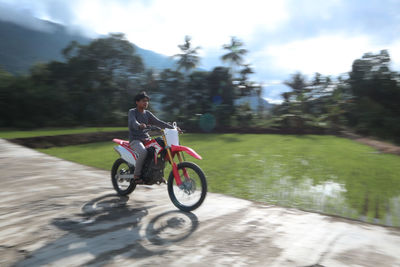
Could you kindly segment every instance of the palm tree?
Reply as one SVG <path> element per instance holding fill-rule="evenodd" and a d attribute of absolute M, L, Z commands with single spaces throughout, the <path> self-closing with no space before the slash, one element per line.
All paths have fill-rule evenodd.
<path fill-rule="evenodd" d="M 240 70 L 240 73 L 242 81 L 246 82 L 248 79 L 248 77 L 246 77 L 250 74 L 253 74 L 254 72 L 251 66 L 249 65 L 251 64 L 246 64 L 242 65 L 244 67 L 242 68 L 244 69 Z"/>
<path fill-rule="evenodd" d="M 235 65 L 239 66 L 242 64 L 243 60 L 243 56 L 249 52 L 241 47 L 245 44 L 235 37 L 231 37 L 231 42 L 232 43 L 223 45 L 224 50 L 225 48 L 229 52 L 221 57 L 223 62 L 230 62 L 231 67 L 232 75 L 235 73 L 234 68 Z"/>
<path fill-rule="evenodd" d="M 245 64 L 241 66 L 244 68 L 239 71 L 240 76 L 239 81 L 240 95 L 242 96 L 251 94 L 251 93 L 255 87 L 254 87 L 252 82 L 248 81 L 248 75 L 253 74 L 254 72 L 250 65 L 251 64 Z"/>
<path fill-rule="evenodd" d="M 187 74 L 190 70 L 193 69 L 199 64 L 200 60 L 199 56 L 197 56 L 198 52 L 196 51 L 201 48 L 200 47 L 192 48 L 191 41 L 191 37 L 189 36 L 185 36 L 185 43 L 182 45 L 178 45 L 182 52 L 181 54 L 177 54 L 172 57 L 174 57 L 178 58 L 177 65 L 177 70 L 184 69 Z"/>

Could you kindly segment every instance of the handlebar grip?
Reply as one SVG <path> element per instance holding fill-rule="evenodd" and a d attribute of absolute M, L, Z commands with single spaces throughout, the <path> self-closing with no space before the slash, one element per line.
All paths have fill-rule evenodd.
<path fill-rule="evenodd" d="M 155 131 L 161 131 L 162 129 L 156 126 L 150 126 L 143 129 L 144 132 Z"/>

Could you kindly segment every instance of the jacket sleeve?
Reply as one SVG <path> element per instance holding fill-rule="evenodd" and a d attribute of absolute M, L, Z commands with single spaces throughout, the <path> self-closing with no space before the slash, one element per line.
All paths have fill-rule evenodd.
<path fill-rule="evenodd" d="M 151 124 L 157 126 L 161 128 L 168 128 L 172 129 L 175 128 L 171 125 L 159 119 L 155 116 L 149 111 L 146 111 L 148 115 L 150 125 Z"/>
<path fill-rule="evenodd" d="M 139 130 L 139 126 L 140 124 L 136 119 L 135 112 L 132 108 L 130 111 L 129 109 L 128 118 L 128 125 L 129 129 Z"/>

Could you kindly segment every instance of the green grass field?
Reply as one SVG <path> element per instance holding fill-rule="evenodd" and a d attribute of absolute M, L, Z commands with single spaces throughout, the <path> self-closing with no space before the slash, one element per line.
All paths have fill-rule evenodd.
<path fill-rule="evenodd" d="M 186 160 L 195 162 L 201 166 L 206 174 L 209 185 L 209 191 L 221 193 L 252 200 L 332 214 L 382 224 L 400 226 L 400 156 L 377 153 L 374 149 L 347 139 L 333 136 L 321 136 L 309 135 L 301 136 L 279 135 L 231 134 L 186 134 L 181 136 L 181 144 L 194 148 L 204 159 L 199 161 L 186 155 Z M 40 149 L 40 151 L 62 158 L 109 171 L 118 154 L 113 150 L 114 143 L 109 142 L 45 149 Z"/>
<path fill-rule="evenodd" d="M 96 132 L 122 131 L 126 131 L 128 129 L 125 127 L 83 127 L 81 128 L 54 128 L 42 129 L 22 131 L 18 130 L 0 129 L 0 138 L 8 139 L 19 138 L 35 137 L 40 136 L 49 136 L 69 134 L 89 133 Z"/>

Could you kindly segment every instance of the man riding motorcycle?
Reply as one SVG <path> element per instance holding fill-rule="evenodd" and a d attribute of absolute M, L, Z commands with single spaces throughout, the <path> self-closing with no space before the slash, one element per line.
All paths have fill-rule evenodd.
<path fill-rule="evenodd" d="M 173 126 L 159 119 L 146 109 L 148 108 L 150 97 L 143 91 L 135 96 L 136 107 L 129 110 L 128 116 L 129 138 L 130 146 L 136 151 L 138 155 L 134 172 L 134 178 L 137 183 L 143 183 L 143 180 L 141 178 L 141 173 L 143 165 L 147 155 L 147 151 L 144 145 L 144 143 L 150 139 L 150 135 L 143 130 L 148 126 L 153 125 L 157 126 L 161 128 L 168 128 L 173 129 Z"/>

